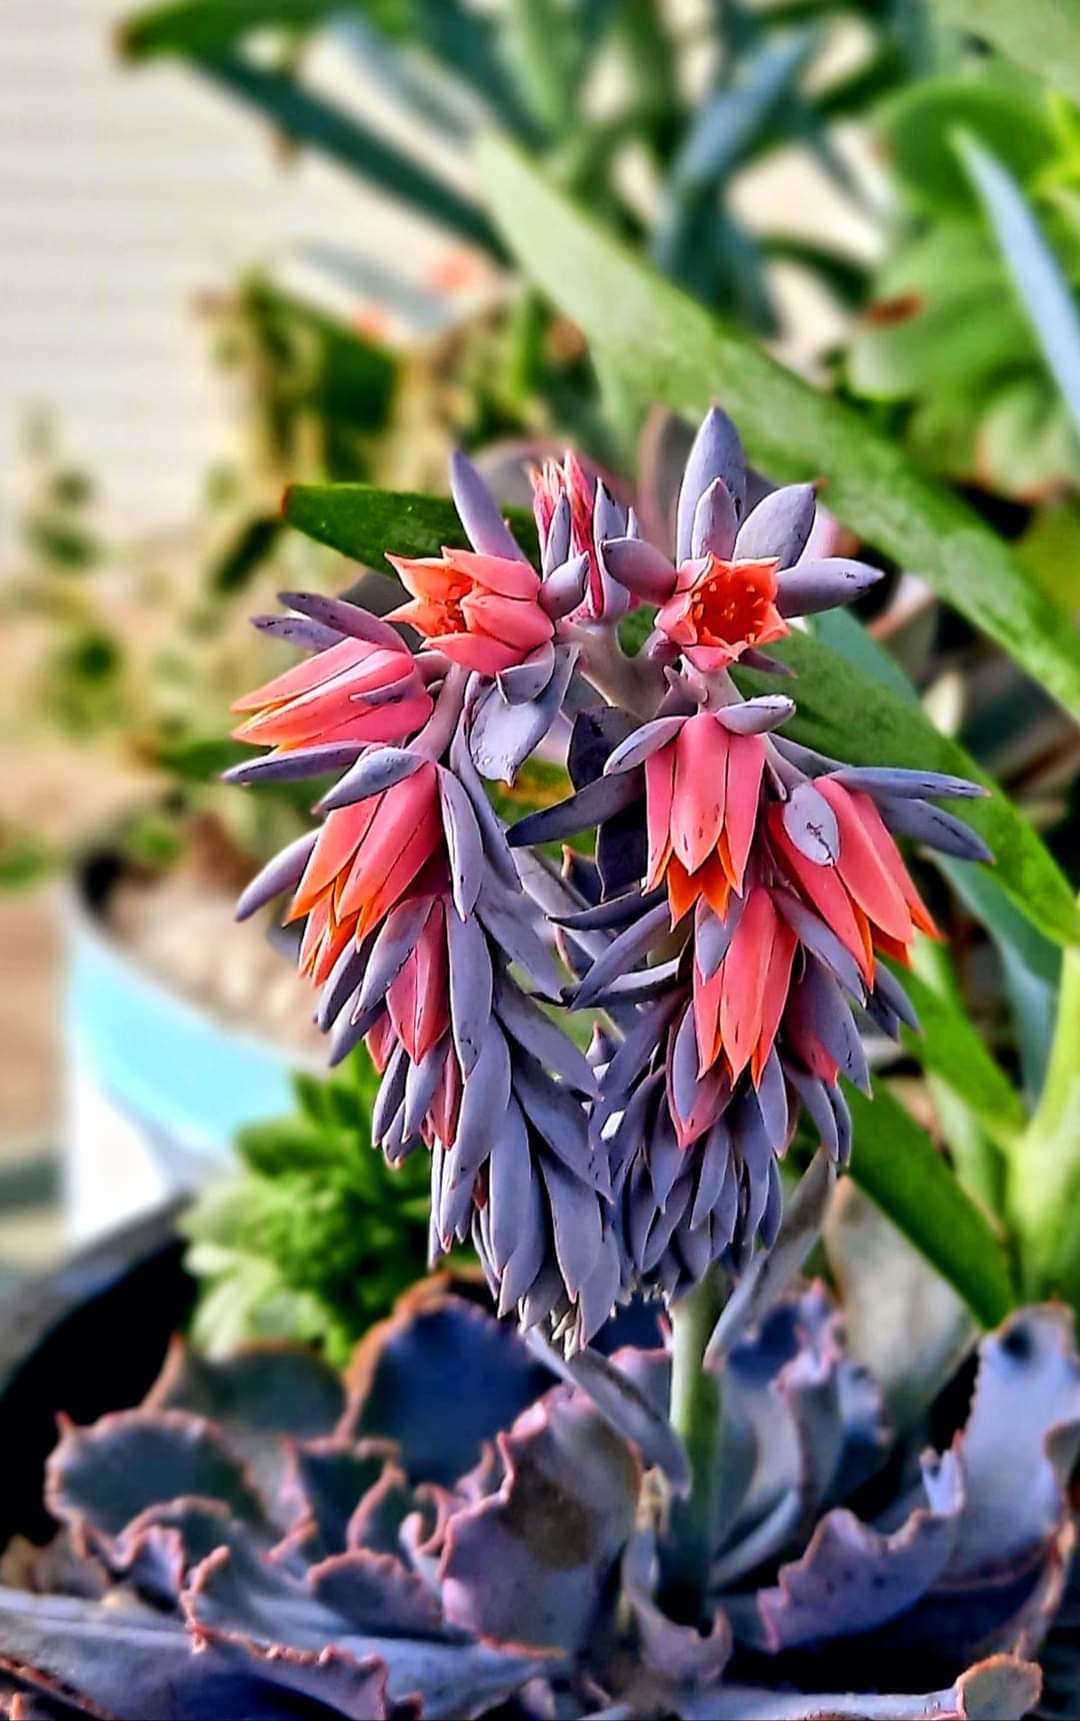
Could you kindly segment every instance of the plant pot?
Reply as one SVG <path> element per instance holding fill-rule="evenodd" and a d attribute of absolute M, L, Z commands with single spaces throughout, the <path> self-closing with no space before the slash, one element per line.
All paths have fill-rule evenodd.
<path fill-rule="evenodd" d="M 272 1117 L 290 1109 L 292 1073 L 313 1064 L 303 1054 L 235 1026 L 223 1013 L 215 1014 L 153 974 L 123 946 L 108 924 L 107 908 L 125 869 L 115 855 L 103 854 L 87 859 L 77 874 L 66 901 L 66 1029 L 69 1082 L 64 1160 L 64 1203 L 70 1234 L 76 1243 L 87 1241 L 178 1193 L 196 1188 L 212 1170 L 228 1163 L 232 1138 L 241 1126 Z"/>
<path fill-rule="evenodd" d="M 4 1456 L 4 1484 L 0 1492 L 0 1550 L 14 1533 L 42 1542 L 53 1528 L 42 1499 L 45 1458 L 56 1442 L 56 1418 L 62 1412 L 81 1424 L 139 1401 L 156 1378 L 173 1332 L 188 1314 L 196 1288 L 182 1267 L 184 1244 L 175 1234 L 175 1220 L 183 1202 L 175 1200 L 75 1254 L 57 1268 L 33 1278 L 0 1298 L 0 1449 Z"/>

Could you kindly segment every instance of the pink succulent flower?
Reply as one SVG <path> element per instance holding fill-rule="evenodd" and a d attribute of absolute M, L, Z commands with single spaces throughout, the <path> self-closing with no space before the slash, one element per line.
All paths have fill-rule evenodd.
<path fill-rule="evenodd" d="M 393 612 L 390 619 L 411 624 L 451 662 L 489 677 L 517 665 L 552 638 L 554 624 L 539 604 L 540 579 L 525 561 L 445 547 L 440 558 L 387 557 L 413 598 Z"/>
<path fill-rule="evenodd" d="M 777 608 L 779 563 L 775 560 L 727 561 L 711 554 L 684 562 L 677 571 L 675 591 L 656 614 L 656 625 L 697 669 L 706 672 L 723 669 L 747 651 L 783 638 L 790 629 Z"/>
<path fill-rule="evenodd" d="M 233 733 L 235 738 L 256 745 L 268 745 L 280 752 L 316 745 L 396 741 L 420 728 L 432 713 L 433 701 L 403 640 L 399 649 L 348 636 L 236 701 L 231 708 L 246 719 Z"/>

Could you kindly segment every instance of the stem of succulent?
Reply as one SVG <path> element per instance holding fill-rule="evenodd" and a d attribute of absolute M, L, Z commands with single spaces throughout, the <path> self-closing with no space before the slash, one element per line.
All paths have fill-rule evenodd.
<path fill-rule="evenodd" d="M 707 1597 L 718 1482 L 718 1449 L 723 1422 L 719 1373 L 704 1367 L 704 1358 L 723 1300 L 717 1281 L 711 1274 L 671 1309 L 673 1339 L 670 1420 L 684 1442 L 690 1462 L 691 1484 L 689 1495 L 671 1504 L 671 1555 L 665 1573 L 665 1605 L 672 1616 L 695 1626 L 707 1623 Z"/>
<path fill-rule="evenodd" d="M 1039 1103 L 1011 1161 L 1008 1197 L 1011 1216 L 1020 1244 L 1020 1272 L 1025 1291 L 1037 1293 L 1056 1292 L 1080 1304 L 1080 1238 L 1074 1220 L 1080 1189 L 1080 951 L 1073 947 L 1064 954 L 1057 1014 L 1045 1084 Z"/>

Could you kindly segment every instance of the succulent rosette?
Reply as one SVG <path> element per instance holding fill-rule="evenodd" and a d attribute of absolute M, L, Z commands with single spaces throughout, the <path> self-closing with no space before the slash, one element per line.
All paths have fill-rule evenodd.
<path fill-rule="evenodd" d="M 693 442 L 678 495 L 672 553 L 642 538 L 634 513 L 573 455 L 532 474 L 541 565 L 534 569 L 473 466 L 456 455 L 450 484 L 470 550 L 449 546 L 436 558 L 388 557 L 413 596 L 386 620 L 338 600 L 292 594 L 288 616 L 260 621 L 309 649 L 308 660 L 238 704 L 241 738 L 273 749 L 232 773 L 235 779 L 342 772 L 321 802 L 321 827 L 271 862 L 241 900 L 244 914 L 289 891 L 285 918 L 300 926 L 299 965 L 320 989 L 317 1014 L 338 1059 L 364 1036 L 383 1076 L 374 1133 L 392 1163 L 419 1149 L 432 1157 L 432 1258 L 471 1233 L 500 1309 L 558 1334 L 569 1351 L 590 1341 L 620 1300 L 642 1286 L 678 1298 L 717 1264 L 735 1277 L 776 1233 L 784 1206 L 779 1166 L 804 1111 L 837 1163 L 851 1152 L 851 1125 L 839 1078 L 869 1083 L 859 1024 L 867 1017 L 890 1035 L 916 1018 L 886 959 L 905 965 L 917 933 L 936 930 L 895 842 L 899 834 L 968 859 L 986 859 L 983 843 L 939 802 L 983 792 L 957 777 L 847 766 L 796 746 L 782 732 L 796 705 L 786 692 L 743 699 L 729 673 L 736 662 L 787 674 L 767 650 L 804 616 L 859 596 L 879 575 L 865 563 L 821 555 L 813 485 L 773 489 L 750 477 L 734 426 L 714 409 Z M 574 794 L 506 828 L 493 809 L 484 780 L 510 780 L 539 747 L 566 759 Z M 552 1006 L 600 1013 L 589 1059 L 552 1016 Z M 636 655 L 625 653 L 618 626 L 631 606 L 655 605 L 654 626 Z M 533 846 L 596 829 L 593 857 L 573 852 L 561 871 Z M 422 637 L 414 653 L 394 623 L 409 623 Z"/>
<path fill-rule="evenodd" d="M 49 1463 L 47 1500 L 62 1528 L 48 1549 L 9 1548 L 0 1589 L 0 1706 L 13 1718 L 343 1717 L 351 1721 L 458 1721 L 462 1717 L 743 1721 L 853 1716 L 904 1721 L 1020 1721 L 1040 1696 L 1037 1654 L 1062 1598 L 1073 1540 L 1066 1486 L 1080 1443 L 1080 1370 L 1062 1309 L 1022 1310 L 980 1344 L 967 1406 L 930 1439 L 925 1408 L 895 1428 L 879 1381 L 847 1350 L 842 1320 L 820 1286 L 797 1286 L 727 1330 L 711 1364 L 727 1408 L 708 1552 L 707 1624 L 674 1618 L 670 1510 L 685 1485 L 685 1454 L 662 1412 L 671 1362 L 658 1327 L 636 1346 L 615 1328 L 610 1359 L 589 1350 L 569 1364 L 548 1348 L 559 1381 L 510 1326 L 435 1283 L 410 1297 L 359 1349 L 345 1386 L 320 1362 L 286 1349 L 255 1350 L 212 1365 L 178 1345 L 143 1406 L 80 1428 L 66 1423 Z"/>

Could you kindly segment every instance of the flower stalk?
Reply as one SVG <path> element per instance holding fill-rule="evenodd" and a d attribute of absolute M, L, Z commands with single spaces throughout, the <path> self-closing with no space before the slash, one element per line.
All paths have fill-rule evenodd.
<path fill-rule="evenodd" d="M 671 1504 L 671 1556 L 667 1564 L 665 1604 L 672 1616 L 688 1624 L 703 1625 L 708 1621 L 707 1596 L 713 1550 L 719 1468 L 718 1459 L 723 1420 L 719 1373 L 705 1366 L 705 1354 L 724 1300 L 715 1275 L 710 1275 L 671 1308 L 672 1336 L 672 1372 L 670 1421 L 684 1442 L 690 1462 L 691 1484 L 688 1496 Z"/>

